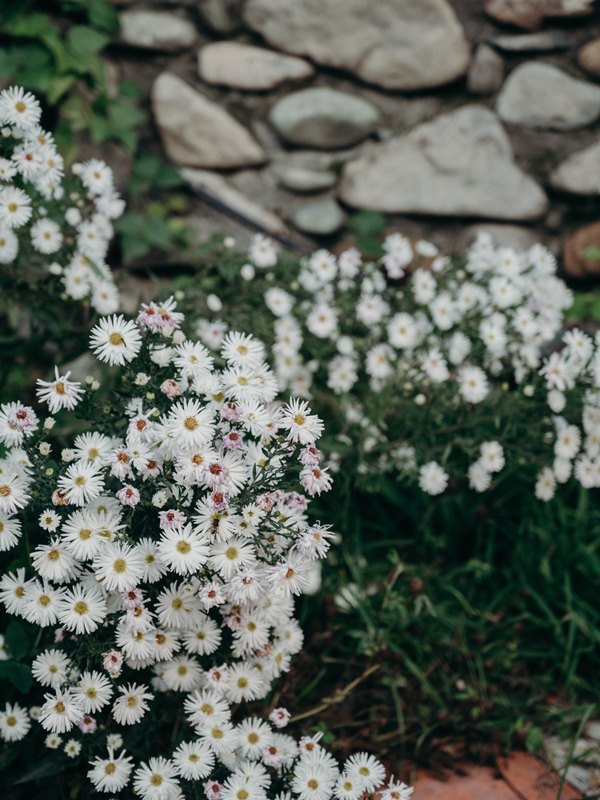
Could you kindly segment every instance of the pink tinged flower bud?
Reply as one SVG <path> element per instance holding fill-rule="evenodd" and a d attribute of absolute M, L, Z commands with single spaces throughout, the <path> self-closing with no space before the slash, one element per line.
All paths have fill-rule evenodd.
<path fill-rule="evenodd" d="M 230 402 L 223 405 L 220 410 L 221 417 L 225 420 L 232 421 L 237 421 L 239 417 L 239 411 L 236 405 Z"/>
<path fill-rule="evenodd" d="M 112 649 L 102 654 L 103 658 L 103 668 L 113 677 L 117 677 L 121 672 L 123 661 L 123 656 L 121 652 L 114 649 Z"/>
<path fill-rule="evenodd" d="M 263 511 L 268 512 L 272 510 L 274 502 L 270 495 L 261 495 L 257 500 L 259 506 Z"/>
<path fill-rule="evenodd" d="M 117 492 L 116 496 L 123 505 L 134 507 L 140 502 L 140 494 L 136 487 L 130 486 L 125 486 Z"/>
<path fill-rule="evenodd" d="M 66 630 L 64 627 L 60 627 L 55 630 L 54 637 L 54 641 L 55 643 L 59 643 L 63 641 L 65 637 Z"/>
<path fill-rule="evenodd" d="M 78 724 L 81 731 L 85 734 L 90 733 L 94 733 L 97 728 L 97 724 L 94 718 L 90 716 L 86 715 L 82 719 Z"/>
<path fill-rule="evenodd" d="M 167 379 L 160 385 L 160 389 L 168 398 L 172 400 L 181 394 L 181 389 L 179 385 L 175 380 L 171 379 Z"/>
<path fill-rule="evenodd" d="M 208 800 L 220 800 L 223 786 L 219 783 L 214 781 L 208 781 L 203 786 L 204 792 Z"/>
<path fill-rule="evenodd" d="M 291 717 L 290 712 L 286 709 L 282 707 L 274 708 L 269 717 L 269 719 L 273 724 L 276 728 L 284 728 L 288 723 Z"/>

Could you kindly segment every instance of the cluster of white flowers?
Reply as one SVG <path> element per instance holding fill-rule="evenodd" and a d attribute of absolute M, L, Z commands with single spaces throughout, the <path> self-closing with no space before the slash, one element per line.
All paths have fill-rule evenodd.
<path fill-rule="evenodd" d="M 486 491 L 507 463 L 517 463 L 507 431 L 514 423 L 514 409 L 497 410 L 500 396 L 523 400 L 522 422 L 526 425 L 531 416 L 545 416 L 547 424 L 537 448 L 548 450 L 573 423 L 551 417 L 569 403 L 560 392 L 581 396 L 586 387 L 600 386 L 595 376 L 594 341 L 579 331 L 568 332 L 560 343 L 565 313 L 572 302 L 571 290 L 556 275 L 555 257 L 539 244 L 525 251 L 495 247 L 489 235 L 481 234 L 464 256 L 450 260 L 428 241 L 413 242 L 396 232 L 385 239 L 382 259 L 366 263 L 354 247 L 336 256 L 322 249 L 301 260 L 294 272 L 288 260 L 279 269 L 277 249 L 263 236 L 255 237 L 238 278 L 217 297 L 208 298 L 196 332 L 208 347 L 218 347 L 245 298 L 252 306 L 252 319 L 258 328 L 262 311 L 273 331 L 270 343 L 273 368 L 282 389 L 313 399 L 319 410 L 331 408 L 333 397 L 344 422 L 338 425 L 339 440 L 354 454 L 360 451 L 359 471 L 376 476 L 394 470 L 415 480 L 423 491 L 433 495 L 444 492 L 452 479 L 466 478 L 472 490 Z M 591 485 L 592 462 L 597 456 L 588 443 L 597 433 L 590 421 L 595 400 L 589 398 L 583 424 L 588 435 L 585 455 L 573 447 L 569 457 L 578 459 L 574 473 L 583 486 Z M 536 496 L 548 497 L 551 473 L 559 483 L 571 475 L 557 450 L 556 461 L 540 473 Z M 501 441 L 479 432 L 476 419 L 504 413 L 493 431 Z M 442 429 L 462 416 L 460 435 L 448 437 Z M 438 425 L 437 452 L 424 445 L 423 427 L 434 437 Z M 581 421 L 581 404 L 571 412 Z"/>
<path fill-rule="evenodd" d="M 112 172 L 104 162 L 96 159 L 72 165 L 72 176 L 64 177 L 63 159 L 56 149 L 52 135 L 40 128 L 41 108 L 35 97 L 20 87 L 11 87 L 0 92 L 0 267 L 11 265 L 24 272 L 34 268 L 41 269 L 43 275 L 59 281 L 62 293 L 77 301 L 89 296 L 91 304 L 100 314 L 108 314 L 118 310 L 119 298 L 112 274 L 105 261 L 109 244 L 113 234 L 112 221 L 123 213 L 124 203 L 115 190 Z"/>
<path fill-rule="evenodd" d="M 381 787 L 385 777 L 383 766 L 367 753 L 353 756 L 342 766 L 319 745 L 319 736 L 297 740 L 278 731 L 291 717 L 284 708 L 275 708 L 266 722 L 255 715 L 235 721 L 236 704 L 264 699 L 304 643 L 302 631 L 294 615 L 294 597 L 319 586 L 319 562 L 327 555 L 334 534 L 325 526 L 307 522 L 308 497 L 283 485 L 298 481 L 309 496 L 327 490 L 331 482 L 315 444 L 324 427 L 303 400 L 276 403 L 277 381 L 264 360 L 264 346 L 250 335 L 229 333 L 222 342 L 218 366 L 203 344 L 186 339 L 181 330 L 182 317 L 171 298 L 164 303 L 143 305 L 135 323 L 119 315 L 101 319 L 91 334 L 91 347 L 101 361 L 123 367 L 116 396 L 97 398 L 99 386 L 91 379 L 83 386 L 57 371 L 53 381 L 39 381 L 38 396 L 53 414 L 65 410 L 91 414 L 91 429 L 79 434 L 55 461 L 46 437 L 56 418 L 41 420 L 32 408 L 15 401 L 0 408 L 0 440 L 9 451 L 0 462 L 0 550 L 17 547 L 25 522 L 39 542 L 29 553 L 34 575 L 21 568 L 0 578 L 0 599 L 7 611 L 39 627 L 42 643 L 32 664 L 33 677 L 47 691 L 33 715 L 12 703 L 0 712 L 0 737 L 13 742 L 29 734 L 32 715 L 47 733 L 46 746 L 57 749 L 68 732 L 67 755 L 94 754 L 88 776 L 97 791 L 115 794 L 129 785 L 144 800 L 177 800 L 184 797 L 185 781 L 202 781 L 207 800 L 261 800 L 266 797 L 354 800 Z M 190 725 L 165 751 L 136 763 L 124 750 L 129 726 L 155 724 L 166 712 L 169 724 Z M 408 798 L 411 790 L 392 780 L 380 795 L 391 800 Z"/>

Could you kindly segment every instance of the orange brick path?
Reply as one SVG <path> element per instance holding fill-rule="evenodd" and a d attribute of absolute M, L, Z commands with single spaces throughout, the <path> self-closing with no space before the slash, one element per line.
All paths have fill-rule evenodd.
<path fill-rule="evenodd" d="M 413 800 L 580 800 L 581 796 L 569 784 L 564 784 L 559 794 L 560 778 L 543 764 L 526 753 L 518 752 L 497 761 L 497 769 L 479 766 L 467 766 L 462 770 L 463 774 L 453 774 L 445 780 L 440 780 L 423 771 L 417 773 Z"/>

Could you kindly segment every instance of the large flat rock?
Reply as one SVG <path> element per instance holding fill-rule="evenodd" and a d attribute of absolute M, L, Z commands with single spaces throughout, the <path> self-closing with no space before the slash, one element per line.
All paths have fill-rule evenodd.
<path fill-rule="evenodd" d="M 600 88 L 590 83 L 572 77 L 561 69 L 547 63 L 534 61 L 522 64 L 511 73 L 498 96 L 497 111 L 501 119 L 506 123 L 533 128 L 550 129 L 564 131 L 578 129 L 594 122 L 600 115 Z"/>
<path fill-rule="evenodd" d="M 226 111 L 174 74 L 163 72 L 156 80 L 152 88 L 152 104 L 155 120 L 168 157 L 173 163 L 184 166 L 212 168 L 231 168 L 264 163 L 267 159 L 265 152 L 242 124 Z"/>
<path fill-rule="evenodd" d="M 483 218 L 503 220 L 533 220 L 541 217 L 547 209 L 547 199 L 541 188 L 515 164 L 508 137 L 492 111 L 480 105 L 468 105 L 418 126 L 408 133 L 377 146 L 346 166 L 339 193 L 340 198 L 350 206 L 384 212 Z"/>
<path fill-rule="evenodd" d="M 262 91 L 272 89 L 286 82 L 303 80 L 313 75 L 314 69 L 310 63 L 300 58 L 237 42 L 216 42 L 203 46 L 198 53 L 198 65 L 200 77 L 207 83 L 226 86 L 248 91 Z"/>
<path fill-rule="evenodd" d="M 244 13 L 247 24 L 262 35 L 271 44 L 285 51 L 308 56 L 318 64 L 347 70 L 365 81 L 387 88 L 411 90 L 436 86 L 449 82 L 464 74 L 469 64 L 470 49 L 463 30 L 450 4 L 444 0 L 321 0 L 247 0 Z"/>

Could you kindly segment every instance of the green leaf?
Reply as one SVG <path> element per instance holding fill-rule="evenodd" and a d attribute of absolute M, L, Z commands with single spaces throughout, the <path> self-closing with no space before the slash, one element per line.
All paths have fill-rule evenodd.
<path fill-rule="evenodd" d="M 11 747 L 7 747 L 0 751 L 0 774 L 14 761 L 15 761 L 19 754 L 19 749 L 18 745 L 16 745 Z"/>
<path fill-rule="evenodd" d="M 119 85 L 119 95 L 122 97 L 138 100 L 144 98 L 144 93 L 139 85 L 132 81 L 125 78 Z"/>
<path fill-rule="evenodd" d="M 381 257 L 384 253 L 382 245 L 379 241 L 369 236 L 359 236 L 357 240 L 357 245 L 359 249 L 366 257 L 376 259 Z"/>
<path fill-rule="evenodd" d="M 18 663 L 11 661 L 2 661 L 0 664 L 0 678 L 4 678 L 8 680 L 22 693 L 27 693 L 33 684 L 33 680 L 31 670 L 27 665 Z"/>
<path fill-rule="evenodd" d="M 594 245 L 588 247 L 583 250 L 583 255 L 586 259 L 593 260 L 600 260 L 600 248 Z"/>
<path fill-rule="evenodd" d="M 50 79 L 49 86 L 46 95 L 48 102 L 52 105 L 57 104 L 61 97 L 68 91 L 75 81 L 75 76 L 71 75 L 62 75 Z"/>
<path fill-rule="evenodd" d="M 27 774 L 15 781 L 13 785 L 19 785 L 33 781 L 37 781 L 47 777 L 55 775 L 64 771 L 72 764 L 67 757 L 59 753 L 41 760 L 32 768 L 27 771 Z"/>
<path fill-rule="evenodd" d="M 89 19 L 93 25 L 112 34 L 118 33 L 120 25 L 117 10 L 110 3 L 105 0 L 95 0 L 91 3 L 87 0 L 83 3 L 88 7 Z"/>
<path fill-rule="evenodd" d="M 110 41 L 110 37 L 103 33 L 91 27 L 85 26 L 74 26 L 69 29 L 66 39 L 68 46 L 75 55 L 81 57 L 88 63 L 91 56 L 96 56 Z"/>
<path fill-rule="evenodd" d="M 381 213 L 372 211 L 362 211 L 353 215 L 347 226 L 357 235 L 362 236 L 368 236 L 380 233 L 384 231 L 386 226 L 386 219 Z"/>
<path fill-rule="evenodd" d="M 19 84 L 28 89 L 45 93 L 50 84 L 55 71 L 51 54 L 41 45 L 28 43 L 0 50 L 0 74 L 8 78 L 16 79 L 18 77 Z"/>
<path fill-rule="evenodd" d="M 70 68 L 79 75 L 84 75 L 89 72 L 93 73 L 96 79 L 101 77 L 97 70 L 99 61 L 97 57 L 99 52 L 111 41 L 109 36 L 85 25 L 74 25 L 67 31 L 67 47 L 71 61 Z"/>
<path fill-rule="evenodd" d="M 20 660 L 29 653 L 32 643 L 32 638 L 29 632 L 25 626 L 15 621 L 11 621 L 5 632 L 5 639 L 9 654 L 16 661 Z"/>

